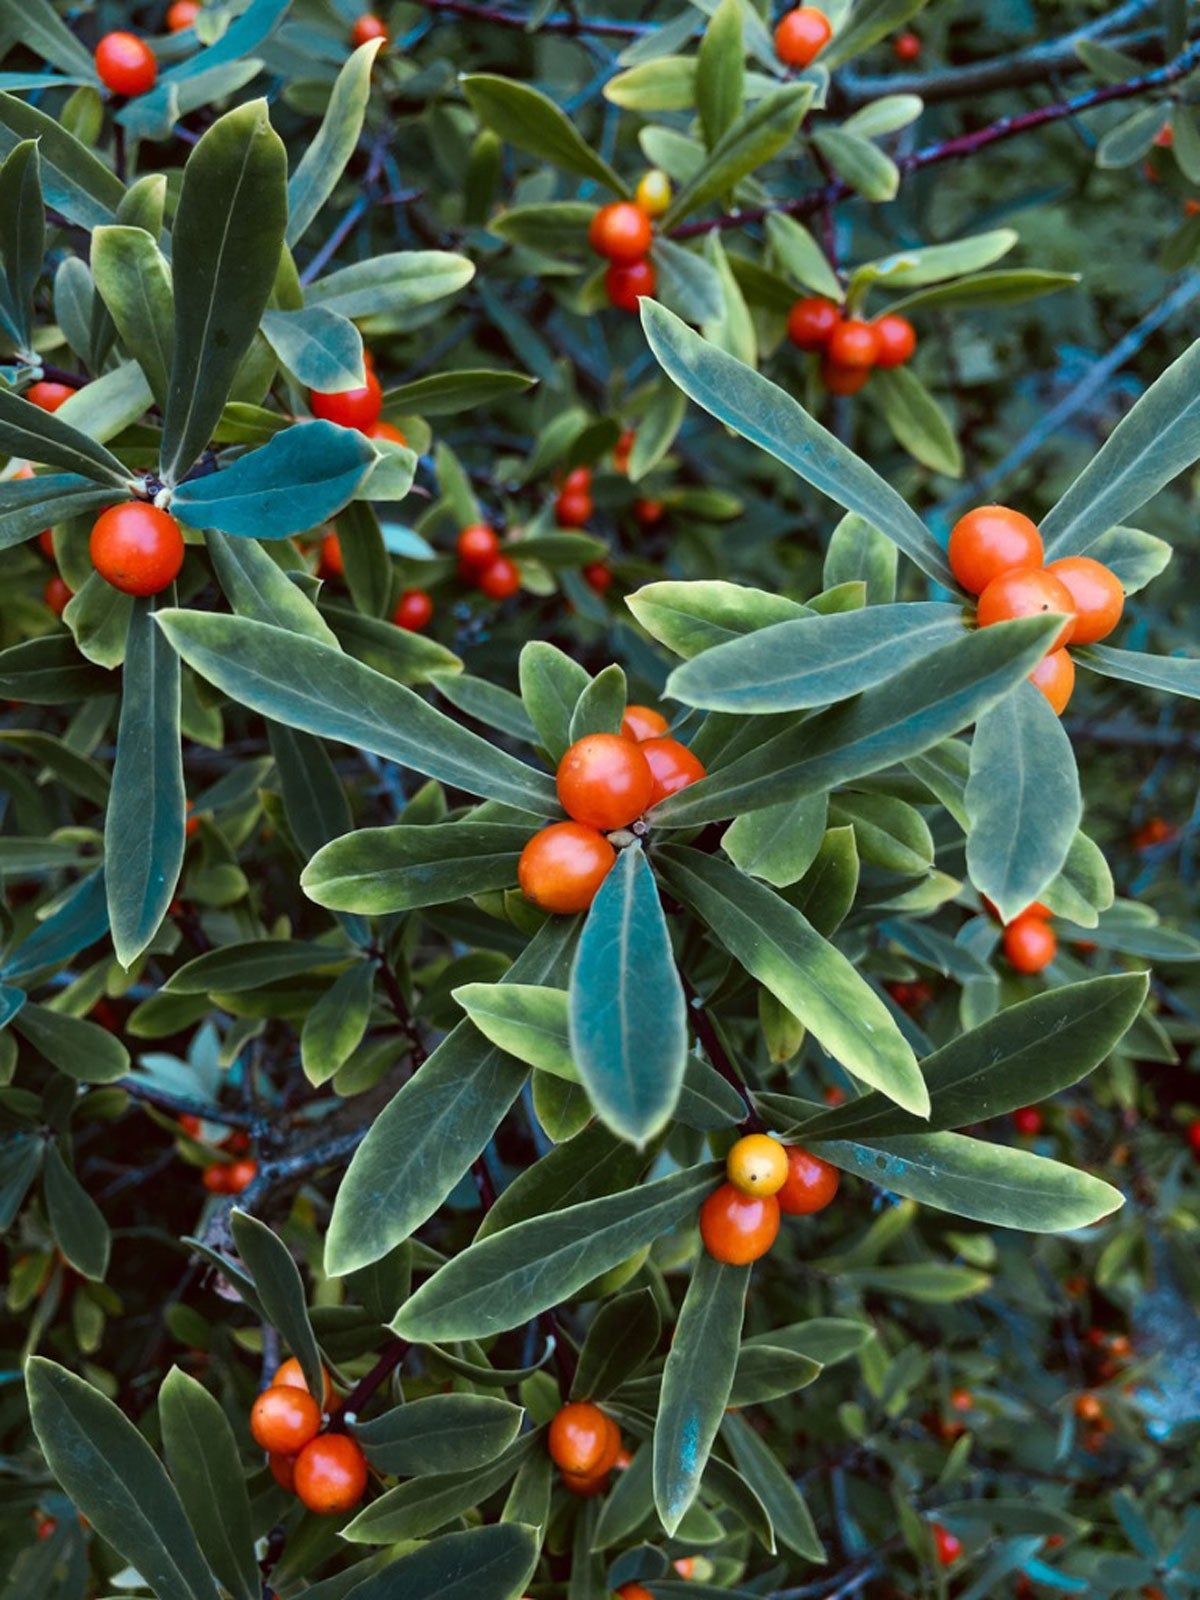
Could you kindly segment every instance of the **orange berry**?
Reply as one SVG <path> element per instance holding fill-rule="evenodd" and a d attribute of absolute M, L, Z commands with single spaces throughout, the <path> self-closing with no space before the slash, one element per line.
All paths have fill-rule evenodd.
<path fill-rule="evenodd" d="M 751 1134 L 738 1139 L 729 1151 L 726 1160 L 726 1171 L 729 1182 L 741 1193 L 749 1195 L 776 1195 L 788 1179 L 789 1165 L 787 1150 L 778 1140 L 764 1134 Z"/>
<path fill-rule="evenodd" d="M 55 574 L 47 580 L 43 592 L 43 601 L 56 616 L 60 617 L 74 594 L 60 574 Z"/>
<path fill-rule="evenodd" d="M 404 590 L 393 613 L 393 623 L 400 628 L 410 631 L 421 631 L 430 623 L 434 613 L 433 600 L 425 590 L 418 588 Z"/>
<path fill-rule="evenodd" d="M 838 1169 L 800 1146 L 787 1146 L 788 1171 L 786 1179 L 778 1193 L 777 1198 L 781 1211 L 789 1215 L 810 1215 L 825 1209 L 832 1201 L 838 1192 L 840 1177 Z"/>
<path fill-rule="evenodd" d="M 620 435 L 616 444 L 613 449 L 613 462 L 618 471 L 626 472 L 628 468 L 629 460 L 636 438 L 635 430 L 626 429 Z"/>
<path fill-rule="evenodd" d="M 920 57 L 922 46 L 919 36 L 914 32 L 907 30 L 897 35 L 893 41 L 893 54 L 898 61 L 906 64 L 914 62 Z"/>
<path fill-rule="evenodd" d="M 937 1561 L 943 1566 L 953 1565 L 962 1555 L 963 1547 L 960 1539 L 940 1524 L 932 1523 L 931 1528 Z"/>
<path fill-rule="evenodd" d="M 1042 569 L 1026 567 L 1008 570 L 993 578 L 980 595 L 977 607 L 977 623 L 982 628 L 1012 619 L 1051 613 L 1062 613 L 1065 619 L 1060 631 L 1048 646 L 1048 652 L 1061 648 L 1071 640 L 1075 618 L 1074 602 L 1069 591 L 1057 578 Z"/>
<path fill-rule="evenodd" d="M 560 1473 L 560 1478 L 563 1485 L 569 1492 L 581 1498 L 591 1498 L 603 1493 L 608 1483 L 609 1475 L 607 1471 L 595 1475 L 583 1476 L 565 1472 Z"/>
<path fill-rule="evenodd" d="M 1077 613 L 1071 641 L 1078 646 L 1099 642 L 1111 633 L 1121 619 L 1125 596 L 1120 581 L 1112 571 L 1101 563 L 1085 556 L 1064 558 L 1050 563 L 1044 569 L 1062 583 L 1071 595 Z"/>
<path fill-rule="evenodd" d="M 643 211 L 631 202 L 621 201 L 602 206 L 594 215 L 589 225 L 588 236 L 589 244 L 595 253 L 618 265 L 628 266 L 641 261 L 650 249 L 654 233 L 650 221 Z"/>
<path fill-rule="evenodd" d="M 1174 143 L 1173 127 L 1169 124 L 1165 124 L 1154 136 L 1153 143 L 1155 147 L 1167 149 L 1172 148 Z"/>
<path fill-rule="evenodd" d="M 829 361 L 833 366 L 869 369 L 877 363 L 880 346 L 880 341 L 877 325 L 855 318 L 840 319 L 833 330 L 826 345 Z"/>
<path fill-rule="evenodd" d="M 611 586 L 613 579 L 613 572 L 603 563 L 591 563 L 582 568 L 582 574 L 585 581 L 594 592 L 601 595 L 605 594 Z"/>
<path fill-rule="evenodd" d="M 321 1424 L 321 1407 L 307 1391 L 291 1384 L 269 1387 L 256 1398 L 250 1414 L 250 1428 L 256 1443 L 268 1453 L 294 1456 L 318 1434 Z"/>
<path fill-rule="evenodd" d="M 1074 1403 L 1074 1413 L 1080 1420 L 1088 1422 L 1098 1422 L 1104 1415 L 1103 1405 L 1099 1397 L 1091 1393 L 1086 1393 L 1078 1396 Z"/>
<path fill-rule="evenodd" d="M 1073 660 L 1066 648 L 1049 652 L 1029 674 L 1029 678 L 1045 696 L 1054 711 L 1060 715 L 1066 707 L 1073 692 L 1076 674 Z"/>
<path fill-rule="evenodd" d="M 779 59 L 790 67 L 803 68 L 808 66 L 826 46 L 832 36 L 832 27 L 824 12 L 813 6 L 803 5 L 789 11 L 781 18 L 774 31 L 775 48 Z"/>
<path fill-rule="evenodd" d="M 787 324 L 788 339 L 801 350 L 812 352 L 825 349 L 833 332 L 841 320 L 841 313 L 836 303 L 821 297 L 806 297 L 795 301 L 789 312 Z"/>
<path fill-rule="evenodd" d="M 1176 827 L 1160 816 L 1153 816 L 1132 835 L 1131 843 L 1136 850 L 1142 851 L 1157 847 L 1174 839 L 1179 831 Z"/>
<path fill-rule="evenodd" d="M 673 1569 L 683 1580 L 689 1580 L 695 1575 L 695 1558 L 690 1556 L 674 1559 Z"/>
<path fill-rule="evenodd" d="M 646 1588 L 637 1582 L 629 1582 L 617 1588 L 616 1593 L 622 1600 L 654 1600 L 654 1598 Z"/>
<path fill-rule="evenodd" d="M 1043 544 L 1036 525 L 1021 513 L 1000 505 L 985 505 L 965 514 L 955 525 L 950 536 L 948 554 L 950 565 L 956 579 L 967 592 L 978 595 L 998 576 L 1015 568 L 1039 567 L 1043 559 Z"/>
<path fill-rule="evenodd" d="M 640 748 L 650 766 L 654 781 L 651 806 L 706 776 L 706 767 L 686 745 L 670 737 L 656 737 L 640 742 Z"/>
<path fill-rule="evenodd" d="M 533 836 L 524 847 L 518 865 L 518 880 L 522 891 L 531 902 L 552 913 L 571 914 L 586 910 L 615 862 L 616 852 L 601 832 L 577 822 L 553 823 Z"/>
<path fill-rule="evenodd" d="M 571 1402 L 561 1407 L 550 1422 L 547 1437 L 547 1447 L 552 1460 L 564 1472 L 578 1478 L 594 1478 L 606 1473 L 613 1467 L 620 1450 L 620 1435 L 612 1420 L 597 1406 L 590 1402 Z"/>
<path fill-rule="evenodd" d="M 1040 917 L 1022 915 L 1004 929 L 1002 941 L 1005 956 L 1012 967 L 1020 973 L 1033 974 L 1040 972 L 1053 961 L 1057 950 L 1057 938 L 1052 928 Z"/>
<path fill-rule="evenodd" d="M 828 391 L 836 396 L 849 396 L 857 393 L 864 387 L 870 376 L 870 368 L 859 366 L 845 366 L 832 361 L 827 355 L 822 358 L 820 370 L 822 382 Z"/>
<path fill-rule="evenodd" d="M 365 1455 L 354 1440 L 342 1433 L 325 1433 L 314 1439 L 304 1447 L 295 1461 L 294 1476 L 295 1493 L 308 1510 L 320 1515 L 344 1514 L 358 1505 L 367 1487 L 368 1471 Z"/>
<path fill-rule="evenodd" d="M 55 412 L 78 391 L 72 386 L 58 382 L 43 380 L 33 384 L 24 391 L 23 398 L 28 402 L 48 412 Z M 32 470 L 27 474 L 19 474 L 33 476 Z"/>
<path fill-rule="evenodd" d="M 246 1158 L 235 1161 L 228 1169 L 227 1192 L 233 1194 L 239 1194 L 252 1183 L 257 1175 L 258 1167 L 256 1160 Z"/>
<path fill-rule="evenodd" d="M 511 560 L 504 556 L 498 556 L 481 571 L 478 578 L 478 587 L 491 598 L 500 600 L 510 597 L 520 589 L 521 582 L 519 570 Z"/>
<path fill-rule="evenodd" d="M 153 88 L 157 77 L 157 62 L 153 52 L 143 39 L 129 32 L 115 31 L 107 34 L 100 41 L 94 53 L 94 66 L 103 84 L 115 94 L 128 97 L 141 95 Z"/>
<path fill-rule="evenodd" d="M 199 0 L 175 0 L 166 13 L 166 24 L 169 32 L 174 33 L 182 32 L 193 26 L 201 11 Z"/>
<path fill-rule="evenodd" d="M 873 323 L 877 338 L 877 353 L 875 365 L 883 369 L 895 368 L 906 364 L 915 352 L 917 341 L 915 329 L 909 320 L 899 314 L 884 314 Z"/>
<path fill-rule="evenodd" d="M 564 489 L 557 499 L 555 505 L 555 517 L 557 525 L 563 528 L 577 528 L 585 526 L 594 513 L 594 505 L 590 494 L 585 490 Z"/>
<path fill-rule="evenodd" d="M 356 20 L 351 31 L 351 43 L 356 48 L 379 38 L 387 43 L 389 36 L 387 26 L 379 17 L 371 13 L 365 13 Z"/>
<path fill-rule="evenodd" d="M 621 735 L 638 743 L 666 734 L 668 726 L 667 718 L 656 710 L 642 705 L 632 704 L 627 706 L 622 718 Z"/>
<path fill-rule="evenodd" d="M 974 1403 L 972 1392 L 963 1387 L 956 1387 L 951 1391 L 950 1402 L 952 1408 L 961 1413 L 969 1412 L 972 1408 Z"/>
<path fill-rule="evenodd" d="M 748 1195 L 741 1192 L 731 1183 L 724 1183 L 706 1199 L 700 1209 L 699 1222 L 702 1240 L 707 1251 L 715 1259 L 726 1264 L 743 1265 L 754 1261 L 766 1253 L 774 1242 L 780 1226 L 780 1207 L 776 1195 Z"/>
<path fill-rule="evenodd" d="M 227 1194 L 231 1192 L 228 1186 L 228 1177 L 231 1170 L 231 1165 L 223 1162 L 215 1162 L 205 1168 L 202 1175 L 202 1183 L 207 1192 L 214 1194 Z"/>
<path fill-rule="evenodd" d="M 652 296 L 656 291 L 657 277 L 654 264 L 648 257 L 628 263 L 615 263 L 606 270 L 604 282 L 607 299 L 614 308 L 633 313 L 637 312 L 639 297 Z"/>
<path fill-rule="evenodd" d="M 289 1357 L 281 1364 L 273 1375 L 271 1381 L 272 1387 L 294 1387 L 310 1392 L 299 1361 L 294 1357 Z M 327 1410 L 330 1404 L 333 1392 L 330 1376 L 327 1370 L 322 1365 L 322 1407 Z"/>
<path fill-rule="evenodd" d="M 378 440 L 392 443 L 406 447 L 409 441 L 401 430 L 386 420 L 380 420 L 367 430 L 367 435 L 373 440 Z"/>
<path fill-rule="evenodd" d="M 472 573 L 478 573 L 490 565 L 497 558 L 500 548 L 500 541 L 494 529 L 485 523 L 474 523 L 463 528 L 457 537 L 456 547 L 460 568 Z"/>
<path fill-rule="evenodd" d="M 650 805 L 655 786 L 654 775 L 641 747 L 633 742 L 616 734 L 598 733 L 580 738 L 566 751 L 558 767 L 556 778 L 559 799 L 570 818 L 605 832 L 625 827 L 643 813 Z"/>
<path fill-rule="evenodd" d="M 364 385 L 335 393 L 309 392 L 309 403 L 313 416 L 342 426 L 367 432 L 379 422 L 383 403 L 383 390 L 374 372 L 368 367 Z"/>
<path fill-rule="evenodd" d="M 331 531 L 324 536 L 320 546 L 318 566 L 318 575 L 326 581 L 344 576 L 344 562 L 338 535 Z"/>
<path fill-rule="evenodd" d="M 179 524 L 167 513 L 144 501 L 129 501 L 105 510 L 94 523 L 88 549 L 94 567 L 107 582 L 123 592 L 138 596 L 155 595 L 173 583 L 183 564 L 185 548 Z"/>

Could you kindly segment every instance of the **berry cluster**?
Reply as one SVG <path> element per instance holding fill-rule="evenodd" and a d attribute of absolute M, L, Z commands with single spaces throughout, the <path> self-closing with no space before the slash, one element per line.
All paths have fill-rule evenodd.
<path fill-rule="evenodd" d="M 215 1159 L 203 1169 L 202 1184 L 208 1193 L 222 1196 L 239 1194 L 253 1182 L 258 1172 L 258 1162 L 247 1155 L 249 1140 L 245 1132 L 239 1130 L 232 1132 L 215 1144 L 211 1144 L 206 1135 L 205 1123 L 200 1117 L 185 1113 L 179 1119 L 179 1128 L 188 1138 L 213 1150 Z M 222 1159 L 222 1155 L 231 1156 L 230 1160 Z"/>
<path fill-rule="evenodd" d="M 591 495 L 592 472 L 590 467 L 584 465 L 571 470 L 564 478 L 555 503 L 555 519 L 559 527 L 568 529 L 583 528 L 588 522 L 594 513 L 594 504 Z"/>
<path fill-rule="evenodd" d="M 559 1470 L 564 1487 L 583 1497 L 601 1493 L 607 1484 L 609 1474 L 618 1463 L 622 1453 L 621 1435 L 616 1422 L 593 1402 L 566 1403 L 555 1414 L 550 1423 L 547 1436 L 547 1446 L 550 1457 Z"/>
<path fill-rule="evenodd" d="M 824 297 L 799 298 L 788 313 L 787 334 L 792 343 L 805 352 L 819 355 L 822 382 L 828 391 L 836 395 L 853 395 L 864 387 L 873 369 L 890 369 L 902 366 L 912 358 L 917 344 L 915 329 L 905 317 L 889 312 L 872 321 L 844 316 L 840 307 Z"/>
<path fill-rule="evenodd" d="M 1103 564 L 1087 556 L 1066 557 L 1044 565 L 1044 548 L 1036 525 L 1025 515 L 1004 506 L 988 505 L 969 512 L 953 526 L 947 555 L 955 578 L 968 593 L 977 596 L 976 619 L 980 628 L 1019 617 L 1056 613 L 1064 615 L 1063 627 L 1030 677 L 1059 715 L 1065 709 L 1074 688 L 1075 668 L 1066 644 L 1088 645 L 1106 638 L 1120 622 L 1125 594 L 1117 576 Z"/>
<path fill-rule="evenodd" d="M 518 867 L 519 885 L 529 901 L 554 914 L 572 914 L 587 910 L 615 861 L 617 853 L 605 834 L 628 827 L 661 800 L 707 775 L 705 767 L 686 745 L 666 735 L 667 719 L 651 708 L 631 704 L 624 713 L 620 734 L 595 733 L 575 741 L 561 758 L 556 775 L 558 796 L 571 821 L 551 824 L 532 837 L 522 851 Z"/>
<path fill-rule="evenodd" d="M 709 1254 L 722 1263 L 745 1266 L 768 1252 L 778 1235 L 781 1215 L 812 1215 L 826 1208 L 835 1197 L 840 1182 L 837 1168 L 798 1146 L 786 1146 L 767 1134 L 750 1134 L 739 1139 L 729 1151 L 726 1164 L 727 1180 L 702 1203 L 699 1217 L 702 1240 Z"/>
<path fill-rule="evenodd" d="M 465 583 L 472 584 L 490 598 L 501 600 L 509 598 L 519 590 L 521 585 L 520 573 L 514 562 L 502 553 L 499 537 L 491 525 L 481 522 L 467 525 L 459 533 L 456 546 L 459 576 Z"/>
<path fill-rule="evenodd" d="M 653 169 L 642 176 L 635 192 L 635 201 L 613 202 L 598 209 L 589 223 L 588 240 L 594 252 L 610 262 L 603 282 L 610 305 L 625 311 L 636 313 L 639 297 L 654 295 L 657 283 L 656 269 L 649 255 L 653 239 L 652 220 L 663 213 L 670 205 L 671 189 L 669 179 L 659 170 Z"/>
<path fill-rule="evenodd" d="M 276 1370 L 270 1386 L 257 1396 L 250 1414 L 250 1430 L 256 1442 L 267 1453 L 270 1470 L 281 1487 L 295 1494 L 309 1511 L 322 1515 L 344 1514 L 358 1505 L 366 1490 L 368 1475 L 366 1459 L 357 1443 L 343 1432 L 328 1427 L 333 1390 L 328 1373 L 322 1368 L 322 1403 L 312 1397 L 298 1361 L 291 1357 Z"/>

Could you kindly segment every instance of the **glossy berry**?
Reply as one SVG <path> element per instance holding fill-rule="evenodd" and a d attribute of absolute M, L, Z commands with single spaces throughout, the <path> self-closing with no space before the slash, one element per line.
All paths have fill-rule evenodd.
<path fill-rule="evenodd" d="M 1165 124 L 1154 136 L 1153 143 L 1155 147 L 1169 149 L 1173 147 L 1174 141 L 1174 133 L 1171 124 Z"/>
<path fill-rule="evenodd" d="M 382 40 L 386 43 L 389 37 L 387 26 L 379 17 L 371 13 L 365 13 L 355 20 L 351 32 L 351 43 L 356 48 L 375 40 Z"/>
<path fill-rule="evenodd" d="M 306 1394 L 310 1392 L 299 1361 L 294 1357 L 288 1357 L 277 1369 L 272 1377 L 271 1383 L 272 1387 L 286 1387 L 302 1389 Z M 322 1365 L 322 1407 L 327 1410 L 332 1398 L 332 1383 L 328 1372 Z"/>
<path fill-rule="evenodd" d="M 318 576 L 325 580 L 339 578 L 344 575 L 344 562 L 339 538 L 335 531 L 324 535 L 320 546 L 318 568 Z"/>
<path fill-rule="evenodd" d="M 373 440 L 393 443 L 402 446 L 407 446 L 408 442 L 406 437 L 402 431 L 391 423 L 385 420 L 380 420 L 367 430 L 367 435 Z"/>
<path fill-rule="evenodd" d="M 1067 649 L 1059 649 L 1050 652 L 1042 659 L 1029 675 L 1029 679 L 1041 690 L 1055 712 L 1061 715 L 1072 695 L 1076 676 L 1074 663 Z"/>
<path fill-rule="evenodd" d="M 952 1409 L 963 1414 L 973 1409 L 974 1401 L 972 1393 L 967 1388 L 957 1387 L 951 1390 L 950 1402 Z"/>
<path fill-rule="evenodd" d="M 594 215 L 589 225 L 588 240 L 593 251 L 616 265 L 631 265 L 645 257 L 652 243 L 653 233 L 649 217 L 633 202 L 619 201 L 601 207 Z"/>
<path fill-rule="evenodd" d="M 980 595 L 977 607 L 977 623 L 982 628 L 1012 619 L 1051 613 L 1063 613 L 1065 619 L 1059 632 L 1048 645 L 1048 651 L 1060 649 L 1071 640 L 1074 624 L 1074 604 L 1070 593 L 1060 581 L 1043 569 L 1026 567 L 1012 569 L 994 577 Z"/>
<path fill-rule="evenodd" d="M 945 1567 L 953 1565 L 962 1555 L 963 1547 L 960 1539 L 940 1524 L 932 1523 L 931 1528 L 936 1558 L 939 1564 Z"/>
<path fill-rule="evenodd" d="M 257 1444 L 270 1453 L 294 1456 L 318 1434 L 321 1424 L 321 1406 L 307 1391 L 291 1384 L 269 1387 L 256 1398 L 250 1416 L 250 1430 Z"/>
<path fill-rule="evenodd" d="M 640 742 L 661 736 L 667 732 L 668 724 L 667 718 L 655 709 L 637 704 L 627 705 L 622 718 L 621 733 L 624 737 Z"/>
<path fill-rule="evenodd" d="M 434 614 L 433 600 L 425 590 L 418 588 L 404 590 L 393 613 L 393 623 L 400 628 L 410 631 L 420 631 L 427 627 Z"/>
<path fill-rule="evenodd" d="M 855 318 L 845 318 L 840 320 L 832 332 L 826 346 L 829 362 L 835 366 L 862 369 L 869 369 L 877 363 L 880 345 L 877 325 Z"/>
<path fill-rule="evenodd" d="M 789 1169 L 787 1150 L 778 1140 L 764 1134 L 751 1134 L 738 1139 L 729 1151 L 726 1160 L 726 1171 L 729 1182 L 741 1193 L 748 1195 L 776 1195 L 787 1180 Z"/>
<path fill-rule="evenodd" d="M 56 616 L 61 616 L 67 605 L 73 596 L 73 592 L 60 574 L 55 574 L 47 580 L 43 592 L 43 601 Z"/>
<path fill-rule="evenodd" d="M 640 748 L 650 766 L 654 781 L 650 805 L 656 805 L 662 800 L 706 776 L 706 767 L 686 745 L 670 737 L 658 737 L 640 742 Z"/>
<path fill-rule="evenodd" d="M 870 367 L 843 366 L 831 361 L 827 356 L 822 359 L 820 371 L 823 385 L 834 396 L 850 396 L 859 392 L 866 384 L 870 376 Z"/>
<path fill-rule="evenodd" d="M 199 0 L 175 0 L 166 13 L 166 25 L 169 32 L 174 33 L 183 32 L 194 25 L 201 11 Z"/>
<path fill-rule="evenodd" d="M 776 52 L 780 60 L 790 67 L 803 68 L 808 66 L 826 46 L 832 36 L 832 27 L 824 12 L 813 6 L 803 5 L 787 12 L 775 27 L 774 38 Z"/>
<path fill-rule="evenodd" d="M 893 54 L 898 61 L 907 64 L 917 61 L 921 54 L 922 44 L 918 35 L 909 29 L 897 35 L 893 41 Z"/>
<path fill-rule="evenodd" d="M 655 218 L 663 214 L 670 206 L 672 195 L 671 183 L 666 173 L 658 169 L 651 169 L 644 174 L 637 184 L 634 201 L 647 217 Z"/>
<path fill-rule="evenodd" d="M 1013 1111 L 1011 1119 L 1014 1129 L 1019 1134 L 1026 1137 L 1034 1137 L 1041 1133 L 1044 1123 L 1042 1114 L 1036 1106 L 1026 1106 Z"/>
<path fill-rule="evenodd" d="M 320 1516 L 347 1513 L 359 1504 L 367 1488 L 368 1472 L 366 1458 L 357 1443 L 345 1434 L 325 1433 L 314 1439 L 299 1453 L 294 1466 L 294 1492 L 308 1510 Z"/>
<path fill-rule="evenodd" d="M 383 390 L 373 371 L 367 369 L 365 385 L 334 394 L 310 390 L 309 403 L 313 416 L 342 426 L 367 432 L 379 422 L 383 403 Z"/>
<path fill-rule="evenodd" d="M 1020 916 L 1004 929 L 1002 940 L 1004 954 L 1010 965 L 1017 971 L 1024 974 L 1034 974 L 1040 972 L 1053 961 L 1057 950 L 1057 938 L 1052 928 L 1041 918 L 1034 916 Z"/>
<path fill-rule="evenodd" d="M 788 1215 L 811 1215 L 825 1209 L 838 1193 L 840 1175 L 837 1168 L 799 1146 L 787 1146 L 788 1172 L 786 1179 L 777 1196 L 781 1211 Z"/>
<path fill-rule="evenodd" d="M 873 323 L 877 339 L 877 352 L 875 365 L 883 369 L 889 369 L 905 365 L 915 352 L 917 342 L 915 329 L 909 320 L 897 314 L 884 314 Z"/>
<path fill-rule="evenodd" d="M 613 579 L 613 572 L 604 563 L 591 563 L 582 568 L 582 575 L 585 581 L 594 592 L 600 595 L 605 594 L 611 586 Z"/>
<path fill-rule="evenodd" d="M 604 282 L 607 299 L 614 308 L 633 313 L 638 310 L 638 299 L 643 296 L 651 296 L 655 293 L 657 281 L 656 269 L 649 257 L 626 264 L 613 264 L 606 272 Z"/>
<path fill-rule="evenodd" d="M 55 412 L 78 391 L 66 384 L 45 380 L 33 384 L 24 391 L 23 398 L 28 402 L 48 412 Z"/>
<path fill-rule="evenodd" d="M 474 523 L 463 528 L 458 535 L 456 549 L 461 570 L 475 575 L 492 564 L 499 555 L 500 542 L 495 530 L 485 523 Z"/>
<path fill-rule="evenodd" d="M 821 297 L 807 297 L 796 300 L 788 313 L 787 332 L 789 340 L 801 350 L 813 352 L 825 349 L 834 330 L 841 320 L 841 312 L 834 302 Z"/>
<path fill-rule="evenodd" d="M 564 490 L 557 498 L 555 505 L 555 518 L 558 526 L 567 529 L 584 527 L 594 514 L 594 505 L 590 494 L 585 490 Z"/>
<path fill-rule="evenodd" d="M 586 465 L 580 465 L 568 472 L 563 479 L 561 486 L 561 492 L 565 494 L 584 494 L 590 492 L 592 481 L 592 469 Z"/>
<path fill-rule="evenodd" d="M 145 41 L 130 32 L 116 31 L 105 35 L 100 41 L 94 53 L 94 66 L 103 84 L 116 95 L 131 97 L 141 95 L 153 88 L 157 77 L 157 61 L 152 51 Z"/>
<path fill-rule="evenodd" d="M 948 555 L 951 568 L 957 581 L 969 593 L 978 595 L 998 576 L 1015 568 L 1041 567 L 1043 559 L 1043 544 L 1035 523 L 1021 513 L 1000 505 L 985 505 L 968 512 L 956 523 L 950 535 Z"/>
<path fill-rule="evenodd" d="M 102 513 L 93 526 L 89 543 L 89 552 L 96 571 L 115 588 L 134 596 L 146 596 L 159 593 L 173 582 L 183 565 L 185 547 L 179 524 L 167 513 L 144 501 L 131 501 L 110 508 Z"/>
<path fill-rule="evenodd" d="M 533 836 L 524 847 L 518 863 L 518 880 L 522 891 L 531 902 L 547 911 L 558 914 L 574 914 L 587 909 L 616 859 L 615 849 L 599 831 L 577 822 L 554 823 Z"/>
<path fill-rule="evenodd" d="M 702 1240 L 710 1256 L 724 1264 L 743 1265 L 758 1259 L 770 1249 L 777 1236 L 780 1224 L 780 1207 L 776 1195 L 748 1195 L 741 1192 L 731 1183 L 724 1183 L 706 1199 L 700 1209 L 699 1222 Z"/>
<path fill-rule="evenodd" d="M 1122 615 L 1125 596 L 1121 583 L 1114 573 L 1100 562 L 1085 556 L 1064 558 L 1050 563 L 1044 568 L 1070 591 L 1077 615 L 1071 641 L 1077 645 L 1091 644 L 1106 638 L 1116 627 Z"/>
<path fill-rule="evenodd" d="M 551 1458 L 562 1471 L 578 1478 L 593 1478 L 610 1471 L 620 1451 L 620 1436 L 613 1421 L 597 1406 L 590 1402 L 571 1402 L 561 1407 L 550 1421 L 547 1437 L 547 1447 Z"/>
<path fill-rule="evenodd" d="M 518 592 L 521 582 L 519 570 L 511 560 L 504 556 L 498 556 L 481 571 L 478 578 L 478 585 L 482 592 L 494 599 L 500 600 L 508 598 Z"/>
<path fill-rule="evenodd" d="M 653 773 L 640 745 L 615 734 L 598 733 L 584 736 L 569 747 L 558 766 L 556 780 L 559 799 L 569 816 L 575 820 L 605 832 L 625 827 L 642 814 L 650 804 L 655 785 Z"/>

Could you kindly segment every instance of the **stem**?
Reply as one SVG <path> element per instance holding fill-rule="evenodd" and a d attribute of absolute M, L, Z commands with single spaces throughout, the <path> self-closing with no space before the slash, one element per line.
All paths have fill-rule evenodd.
<path fill-rule="evenodd" d="M 538 21 L 533 31 L 578 35 L 588 34 L 618 38 L 636 38 L 656 31 L 656 25 L 612 20 L 585 20 L 570 14 L 556 14 Z M 524 32 L 530 31 L 528 17 L 491 5 L 474 3 L 474 0 L 416 0 L 431 12 L 462 17 L 477 22 L 483 22 Z"/>
<path fill-rule="evenodd" d="M 712 1064 L 725 1080 L 738 1092 L 747 1110 L 743 1125 L 756 1132 L 765 1131 L 765 1125 L 755 1109 L 750 1091 L 736 1069 L 713 1023 L 690 982 L 680 974 L 696 1034 Z"/>
<path fill-rule="evenodd" d="M 409 1042 L 411 1063 L 414 1071 L 427 1059 L 427 1051 L 398 980 L 382 948 L 378 944 L 370 946 L 367 954 L 377 962 L 379 975 L 390 1008 Z"/>
<path fill-rule="evenodd" d="M 177 1115 L 194 1115 L 203 1120 L 253 1132 L 260 1130 L 260 1119 L 254 1115 L 215 1106 L 201 1100 L 151 1087 L 133 1078 L 120 1079 L 117 1086 L 134 1099 L 152 1104 L 161 1109 Z"/>
<path fill-rule="evenodd" d="M 329 1426 L 329 1431 L 342 1432 L 357 1419 L 362 1410 L 402 1362 L 410 1347 L 408 1342 L 397 1337 L 387 1347 L 374 1365 L 356 1385 L 333 1413 Z"/>

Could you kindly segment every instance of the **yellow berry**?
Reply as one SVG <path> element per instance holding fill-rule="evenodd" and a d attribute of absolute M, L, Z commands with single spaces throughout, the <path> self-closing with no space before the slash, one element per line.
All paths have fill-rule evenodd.
<path fill-rule="evenodd" d="M 730 1150 L 727 1159 L 727 1175 L 731 1184 L 742 1193 L 757 1195 L 775 1195 L 783 1186 L 788 1176 L 788 1161 L 785 1147 L 777 1140 L 765 1134 L 754 1134 L 739 1139 Z"/>
<path fill-rule="evenodd" d="M 661 169 L 649 169 L 638 182 L 635 199 L 638 207 L 646 216 L 653 218 L 660 216 L 668 209 L 672 198 L 671 181 Z"/>

